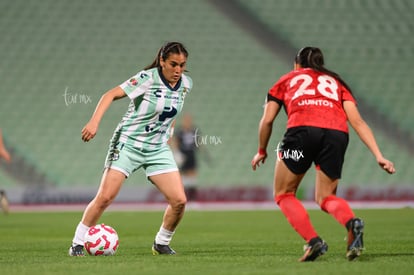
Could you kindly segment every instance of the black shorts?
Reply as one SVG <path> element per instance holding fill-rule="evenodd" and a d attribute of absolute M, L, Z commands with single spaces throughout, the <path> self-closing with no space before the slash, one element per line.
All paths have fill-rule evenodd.
<path fill-rule="evenodd" d="M 197 168 L 197 160 L 194 152 L 182 152 L 184 156 L 184 160 L 182 164 L 181 165 L 180 169 L 182 172 L 186 172 L 192 170 L 196 170 Z"/>
<path fill-rule="evenodd" d="M 340 131 L 315 127 L 304 126 L 300 127 L 289 128 L 285 134 L 283 140 L 279 145 L 277 151 L 279 160 L 280 158 L 294 174 L 304 174 L 310 167 L 313 161 L 327 176 L 333 179 L 339 179 L 341 175 L 344 158 L 349 139 L 349 137 L 347 133 Z"/>

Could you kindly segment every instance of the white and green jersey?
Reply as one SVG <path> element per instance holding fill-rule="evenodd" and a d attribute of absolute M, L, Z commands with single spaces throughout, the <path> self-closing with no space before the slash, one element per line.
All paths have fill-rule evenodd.
<path fill-rule="evenodd" d="M 117 139 L 120 142 L 130 146 L 144 150 L 153 150 L 165 146 L 170 136 L 170 129 L 173 121 L 177 114 L 181 112 L 186 94 L 192 89 L 192 79 L 184 74 L 173 89 L 158 70 L 158 68 L 151 69 L 142 71 L 120 85 L 131 100 L 127 111 L 118 125 L 114 133 L 113 142 Z"/>

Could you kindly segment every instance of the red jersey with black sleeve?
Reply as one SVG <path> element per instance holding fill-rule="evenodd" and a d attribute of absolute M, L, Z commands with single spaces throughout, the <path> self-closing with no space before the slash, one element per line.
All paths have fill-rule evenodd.
<path fill-rule="evenodd" d="M 308 68 L 301 68 L 290 72 L 281 77 L 268 92 L 268 100 L 273 100 L 284 106 L 288 119 L 287 124 L 287 128 L 302 126 L 310 126 L 336 130 L 342 131 L 348 133 L 347 118 L 341 102 L 348 101 L 356 102 L 350 91 L 339 81 L 333 77 L 324 73 Z"/>

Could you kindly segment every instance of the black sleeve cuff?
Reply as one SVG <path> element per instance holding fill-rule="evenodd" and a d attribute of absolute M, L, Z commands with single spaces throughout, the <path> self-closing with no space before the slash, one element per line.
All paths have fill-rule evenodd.
<path fill-rule="evenodd" d="M 282 100 L 279 99 L 272 96 L 273 95 L 268 94 L 267 97 L 267 101 L 274 101 L 280 105 L 281 106 L 283 106 L 284 105 Z"/>

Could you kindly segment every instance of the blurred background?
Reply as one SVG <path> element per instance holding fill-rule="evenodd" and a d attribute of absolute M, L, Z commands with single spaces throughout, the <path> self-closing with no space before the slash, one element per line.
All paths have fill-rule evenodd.
<path fill-rule="evenodd" d="M 11 203 L 24 204 L 85 203 L 93 197 L 98 187 L 110 137 L 130 102 L 126 99 L 115 102 L 104 116 L 97 136 L 90 143 L 82 143 L 80 136 L 81 129 L 89 119 L 101 95 L 138 72 L 155 58 L 158 49 L 167 41 L 182 41 L 190 52 L 187 68 L 194 82 L 194 89 L 186 98 L 184 112 L 190 114 L 199 132 L 195 138 L 209 157 L 198 154 L 197 188 L 199 201 L 272 201 L 272 185 L 276 146 L 285 131 L 286 117 L 282 112 L 275 122 L 267 163 L 253 173 L 250 163 L 258 144 L 257 131 L 268 89 L 285 73 L 292 69 L 294 54 L 304 46 L 316 46 L 322 49 L 327 67 L 340 74 L 352 88 L 362 114 L 374 132 L 385 156 L 395 162 L 397 173 L 391 177 L 377 167 L 376 161 L 352 130 L 339 193 L 350 200 L 414 200 L 414 171 L 411 160 L 414 153 L 413 105 L 414 69 L 414 2 L 409 0 L 355 0 L 341 1 L 319 0 L 221 0 L 119 0 L 58 1 L 52 0 L 1 0 L 0 5 L 0 122 L 5 144 L 12 156 L 11 164 L 0 159 L 0 188 L 6 191 Z M 162 200 L 140 169 L 127 180 L 117 200 L 127 202 L 150 202 Z M 314 172 L 311 168 L 298 192 L 303 199 L 312 199 Z"/>

